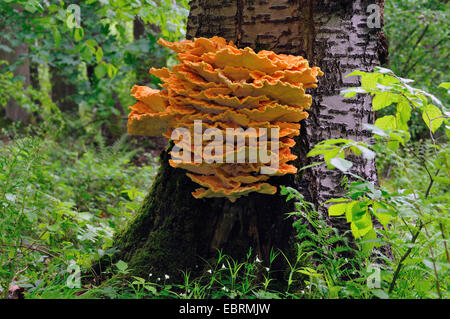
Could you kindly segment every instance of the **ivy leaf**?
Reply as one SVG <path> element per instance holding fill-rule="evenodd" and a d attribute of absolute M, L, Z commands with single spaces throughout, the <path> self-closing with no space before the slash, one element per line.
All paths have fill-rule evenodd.
<path fill-rule="evenodd" d="M 444 120 L 441 116 L 442 116 L 442 114 L 441 110 L 437 107 L 433 105 L 429 104 L 424 109 L 422 115 L 422 117 L 425 123 L 430 130 L 434 133 L 442 124 Z"/>

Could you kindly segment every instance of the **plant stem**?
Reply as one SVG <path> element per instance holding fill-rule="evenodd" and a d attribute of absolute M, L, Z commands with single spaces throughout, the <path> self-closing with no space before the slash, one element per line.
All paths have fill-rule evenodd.
<path fill-rule="evenodd" d="M 389 287 L 389 288 L 388 292 L 391 293 L 394 287 L 398 277 L 404 261 L 410 254 L 412 251 L 412 245 L 405 253 L 400 260 L 394 273 L 393 279 Z M 412 238 L 411 243 L 412 244 L 414 244 L 418 237 L 420 233 L 423 226 L 423 222 L 420 222 L 419 226 L 417 231 Z"/>

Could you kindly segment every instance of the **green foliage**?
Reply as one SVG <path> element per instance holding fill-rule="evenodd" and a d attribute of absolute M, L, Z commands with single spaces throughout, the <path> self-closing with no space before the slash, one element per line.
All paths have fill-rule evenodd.
<path fill-rule="evenodd" d="M 378 118 L 375 122 L 375 126 L 368 125 L 367 128 L 373 131 L 376 136 L 384 136 L 389 135 L 389 141 L 388 146 L 394 150 L 398 148 L 399 144 L 404 145 L 410 138 L 410 131 L 409 127 L 412 119 L 413 109 L 415 113 L 419 113 L 432 138 L 434 133 L 441 127 L 444 122 L 448 125 L 448 110 L 444 104 L 435 96 L 424 91 L 410 86 L 411 80 L 398 77 L 390 70 L 385 68 L 377 67 L 374 73 L 369 73 L 356 70 L 347 76 L 361 76 L 361 87 L 354 87 L 347 89 L 342 92 L 345 97 L 353 97 L 359 93 L 370 93 L 373 97 L 372 107 L 375 112 L 391 106 L 395 113 L 390 115 L 386 115 Z"/>
<path fill-rule="evenodd" d="M 144 60 L 145 65 L 162 66 L 172 59 L 167 51 L 155 43 L 160 36 L 172 41 L 179 40 L 184 37 L 185 24 L 188 12 L 186 0 L 178 1 L 165 0 L 157 1 L 126 1 L 120 0 L 102 1 L 92 0 L 69 4 L 59 1 L 38 2 L 33 0 L 14 0 L 0 3 L 0 24 L 2 43 L 0 49 L 10 53 L 23 43 L 28 45 L 29 51 L 0 72 L 11 72 L 27 58 L 32 64 L 41 66 L 41 71 L 50 72 L 50 81 L 61 81 L 54 75 L 60 75 L 76 89 L 65 98 L 78 105 L 78 109 L 69 111 L 82 119 L 87 132 L 95 131 L 103 123 L 110 121 L 111 117 L 123 115 L 134 100 L 129 95 L 130 87 L 147 72 L 141 69 Z M 35 93 L 39 90 L 16 93 L 11 90 L 19 85 L 17 81 L 4 83 L 0 80 L 0 91 L 4 91 L 1 97 L 3 106 L 5 99 L 4 94 L 14 98 L 18 96 L 30 100 L 36 101 Z M 144 24 L 153 25 L 153 32 L 149 28 L 139 40 L 133 38 L 133 22 L 136 18 Z M 33 105 L 37 118 L 47 120 L 47 115 L 40 110 L 55 105 L 40 102 Z M 66 121 L 69 130 L 73 130 L 72 121 Z M 21 104 L 28 109 L 29 102 L 20 100 Z M 158 80 L 149 78 L 149 84 L 155 85 Z"/>
<path fill-rule="evenodd" d="M 5 106 L 12 99 L 29 113 L 40 113 L 46 120 L 43 124 L 43 129 L 51 127 L 54 130 L 59 131 L 62 127 L 64 122 L 60 111 L 49 97 L 45 90 L 37 90 L 31 86 L 23 87 L 22 78 L 14 76 L 13 72 L 7 70 L 0 73 L 0 106 Z M 7 66 L 8 62 L 0 59 L 0 66 L 4 65 Z"/>
<path fill-rule="evenodd" d="M 315 162 L 308 166 L 325 165 L 344 174 L 345 196 L 323 203 L 330 215 L 326 218 L 296 190 L 284 187 L 281 192 L 289 200 L 295 201 L 295 211 L 289 214 L 296 232 L 297 241 L 292 252 L 272 251 L 269 260 L 262 261 L 250 251 L 245 261 L 238 262 L 220 252 L 215 264 L 206 263 L 204 274 L 195 278 L 187 272 L 183 283 L 172 282 L 171 278 L 130 277 L 130 266 L 122 260 L 112 265 L 111 278 L 98 285 L 83 281 L 80 288 L 68 288 L 69 265 L 79 264 L 85 273 L 89 271 L 92 260 L 116 251 L 111 245 L 113 234 L 133 216 L 149 187 L 155 171 L 151 159 L 142 167 L 135 167 L 131 162 L 138 154 L 142 161 L 142 150 L 127 151 L 125 136 L 109 147 L 100 133 L 100 127 L 119 123 L 121 136 L 128 106 L 134 101 L 129 94 L 131 85 L 138 83 L 155 87 L 159 80 L 147 74 L 148 65 L 159 67 L 173 64 L 174 56 L 155 42 L 160 37 L 173 41 L 184 39 L 188 1 L 157 0 L 153 1 L 98 0 L 78 1 L 76 5 L 61 1 L 8 0 L 0 2 L 0 49 L 9 54 L 25 42 L 30 50 L 9 64 L 0 60 L 0 105 L 5 106 L 12 98 L 31 113 L 31 125 L 25 131 L 29 137 L 23 137 L 12 128 L 3 131 L 0 148 L 0 295 L 6 296 L 8 284 L 15 283 L 26 289 L 26 298 L 393 298 L 448 298 L 449 273 L 448 232 L 449 130 L 447 105 L 449 101 L 448 62 L 448 2 L 433 0 L 385 1 L 385 28 L 390 46 L 390 69 L 378 68 L 372 73 L 356 71 L 348 76 L 361 76 L 361 87 L 349 89 L 342 93 L 349 98 L 366 92 L 373 96 L 372 106 L 378 117 L 375 124 L 365 127 L 374 134 L 374 143 L 341 139 L 332 139 L 318 143 L 308 156 L 323 156 L 323 162 Z M 360 156 L 366 161 L 376 160 L 380 186 L 355 175 L 353 159 Z M 77 107 L 62 112 L 51 94 L 61 79 L 75 87 L 66 97 Z M 24 77 L 14 76 L 13 71 L 27 59 L 35 69 L 38 85 L 25 87 Z M 288 266 L 281 282 L 273 276 L 272 265 L 278 258 Z M 349 230 L 343 233 L 334 227 L 332 221 L 341 218 L 349 224 Z M 141 21 L 146 31 L 137 37 L 133 23 Z M 382 255 L 386 246 L 390 247 L 393 257 Z M 377 272 L 379 276 L 375 286 L 370 284 Z"/>
<path fill-rule="evenodd" d="M 136 152 L 125 151 L 123 138 L 110 147 L 103 146 L 100 139 L 97 147 L 85 146 L 83 141 L 73 141 L 61 142 L 48 138 L 18 138 L 0 147 L 0 232 L 2 236 L 0 240 L 0 286 L 6 294 L 10 282 L 17 282 L 33 291 L 40 290 L 43 279 L 52 282 L 56 274 L 65 272 L 69 263 L 73 261 L 82 266 L 89 266 L 92 259 L 114 252 L 110 247 L 114 231 L 130 218 L 139 205 L 152 179 L 154 172 L 151 165 L 138 168 L 131 164 L 130 160 Z"/>
<path fill-rule="evenodd" d="M 449 96 L 444 94 L 443 90 L 438 88 L 439 84 L 448 80 L 448 37 L 450 4 L 446 1 L 430 0 L 394 0 L 385 2 L 385 29 L 389 45 L 389 66 L 398 76 L 414 79 L 419 87 L 435 95 L 448 106 Z M 412 139 L 423 138 L 427 136 L 427 129 L 417 116 L 411 123 Z"/>
<path fill-rule="evenodd" d="M 434 96 L 422 90 L 413 88 L 408 84 L 410 80 L 402 79 L 386 68 L 379 68 L 373 73 L 355 71 L 348 76 L 361 75 L 361 87 L 347 89 L 342 92 L 346 97 L 352 97 L 360 93 L 369 93 L 374 96 L 372 104 L 374 111 L 393 105 L 396 113 L 378 118 L 373 125 L 365 125 L 373 133 L 377 143 L 371 147 L 375 151 L 365 152 L 355 148 L 360 142 L 340 139 L 327 140 L 317 144 L 307 156 L 322 155 L 329 168 L 336 168 L 346 175 L 346 197 L 332 199 L 326 202 L 329 216 L 345 218 L 350 227 L 352 234 L 369 258 L 374 249 L 388 244 L 398 255 L 389 273 L 390 282 L 387 294 L 393 293 L 402 269 L 416 262 L 415 269 L 411 273 L 419 274 L 428 290 L 415 290 L 425 297 L 445 297 L 447 293 L 450 265 L 449 254 L 447 246 L 447 230 L 450 225 L 448 215 L 449 206 L 448 185 L 450 174 L 448 159 L 450 150 L 446 141 L 449 133 L 447 108 Z M 368 160 L 372 160 L 375 153 L 379 154 L 378 167 L 393 166 L 397 175 L 384 185 L 379 186 L 351 172 L 352 163 L 345 159 L 345 154 L 363 155 Z M 422 151 L 426 153 L 419 156 L 411 152 L 409 125 L 413 109 L 418 110 L 429 132 L 430 141 L 423 143 Z M 438 144 L 435 134 L 442 128 L 447 136 L 441 134 L 440 138 L 445 140 Z M 406 290 L 398 290 L 397 295 L 402 297 Z M 414 253 L 421 257 L 408 258 Z M 416 156 L 411 161 L 411 154 Z M 432 287 L 436 292 L 429 291 Z"/>

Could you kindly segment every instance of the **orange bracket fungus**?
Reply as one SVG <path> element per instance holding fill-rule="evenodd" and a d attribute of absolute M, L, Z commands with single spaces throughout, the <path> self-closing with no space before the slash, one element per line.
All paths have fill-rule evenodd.
<path fill-rule="evenodd" d="M 297 168 L 287 163 L 297 158 L 290 151 L 295 144 L 293 137 L 299 135 L 300 126 L 299 121 L 308 117 L 307 109 L 312 105 L 312 98 L 304 89 L 317 87 L 317 76 L 324 75 L 318 67 L 311 67 L 303 57 L 275 53 L 271 51 L 254 52 L 251 48 L 239 49 L 231 42 L 219 37 L 213 37 L 171 43 L 161 39 L 157 42 L 175 51 L 180 62 L 171 68 L 150 69 L 151 74 L 161 79 L 163 91 L 144 86 L 134 86 L 131 93 L 138 101 L 132 106 L 128 121 L 128 133 L 132 135 L 165 136 L 175 141 L 169 162 L 172 167 L 184 169 L 191 180 L 200 185 L 192 194 L 196 198 L 227 197 L 231 202 L 252 192 L 275 194 L 278 189 L 268 183 L 269 177 L 297 173 Z"/>

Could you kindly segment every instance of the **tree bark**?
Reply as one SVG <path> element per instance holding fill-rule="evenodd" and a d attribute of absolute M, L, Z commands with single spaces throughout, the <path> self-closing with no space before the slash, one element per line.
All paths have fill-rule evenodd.
<path fill-rule="evenodd" d="M 77 92 L 76 85 L 68 79 L 68 75 L 63 72 L 60 68 L 51 65 L 50 70 L 52 87 L 51 90 L 51 98 L 61 111 L 66 112 L 76 112 L 78 109 L 78 104 L 74 101 L 74 96 Z"/>
<path fill-rule="evenodd" d="M 364 0 L 346 1 L 278 0 L 192 0 L 186 38 L 220 36 L 232 41 L 240 47 L 250 46 L 256 51 L 264 49 L 280 53 L 301 55 L 308 59 L 311 65 L 319 65 L 326 75 L 319 79 L 319 87 L 311 91 L 313 102 L 308 120 L 302 121 L 301 133 L 294 151 L 299 157 L 295 164 L 299 168 L 311 162 L 305 155 L 319 141 L 330 138 L 347 138 L 362 140 L 371 136 L 361 125 L 373 121 L 369 97 L 345 98 L 338 94 L 343 88 L 359 85 L 357 78 L 344 78 L 355 69 L 370 71 L 379 63 L 380 51 L 379 29 L 369 29 L 366 23 L 367 16 L 366 9 L 371 2 Z M 125 260 L 136 274 L 145 275 L 150 272 L 163 274 L 180 275 L 180 270 L 195 269 L 196 265 L 203 265 L 202 259 L 214 258 L 217 248 L 237 259 L 242 259 L 251 247 L 262 260 L 268 260 L 271 248 L 289 249 L 293 239 L 292 220 L 286 219 L 286 214 L 293 210 L 292 203 L 286 203 L 285 198 L 279 195 L 252 194 L 231 203 L 226 199 L 194 199 L 190 193 L 197 187 L 185 176 L 185 171 L 170 167 L 168 163 L 168 149 L 162 153 L 160 170 L 142 207 L 133 220 L 116 238 L 115 245 L 120 251 L 112 260 Z M 271 178 L 271 184 L 291 186 L 301 191 L 307 199 L 317 205 L 330 198 L 342 194 L 341 181 L 342 175 L 335 171 L 330 171 L 322 167 L 301 171 L 295 176 Z M 352 171 L 372 181 L 377 179 L 374 162 L 358 159 Z M 339 228 L 348 229 L 345 224 Z"/>
<path fill-rule="evenodd" d="M 12 98 L 7 102 L 5 109 L 5 117 L 15 122 L 20 121 L 26 123 L 28 120 L 29 115 L 27 111 Z M 0 60 L 4 60 L 8 61 L 9 65 L 14 63 L 23 55 L 27 55 L 29 49 L 27 44 L 22 44 L 17 47 L 13 48 L 14 52 L 6 52 L 0 49 Z M 15 76 L 22 76 L 24 79 L 23 84 L 24 89 L 31 84 L 30 75 L 30 64 L 29 59 L 25 59 L 22 63 L 17 65 L 13 72 Z M 3 39 L 0 42 L 0 44 L 9 45 L 9 43 Z"/>

